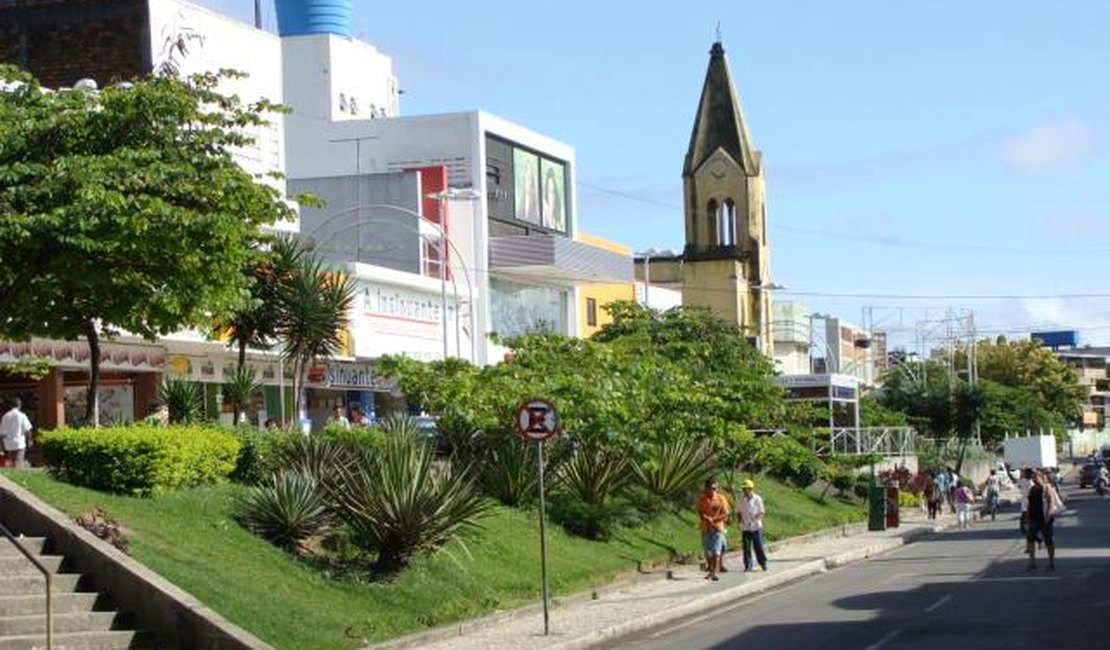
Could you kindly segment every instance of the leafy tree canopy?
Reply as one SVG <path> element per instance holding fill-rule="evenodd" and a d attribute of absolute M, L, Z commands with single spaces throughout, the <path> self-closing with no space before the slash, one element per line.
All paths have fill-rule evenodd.
<path fill-rule="evenodd" d="M 246 105 L 217 91 L 220 80 L 235 73 L 197 75 L 185 80 L 158 75 L 98 92 L 42 89 L 31 77 L 10 67 L 0 67 L 0 170 L 0 296 L 0 336 L 22 340 L 35 335 L 64 339 L 88 338 L 96 362 L 98 337 L 121 329 L 150 338 L 198 323 L 237 304 L 248 280 L 242 272 L 253 254 L 260 227 L 295 216 L 275 189 L 262 183 L 232 160 L 231 150 L 250 143 L 247 131 L 265 122 L 265 113 L 276 108 L 266 102 Z"/>

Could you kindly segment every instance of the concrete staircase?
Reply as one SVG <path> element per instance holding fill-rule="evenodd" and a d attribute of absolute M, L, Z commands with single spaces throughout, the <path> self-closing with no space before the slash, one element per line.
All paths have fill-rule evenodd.
<path fill-rule="evenodd" d="M 131 628 L 130 616 L 113 610 L 108 597 L 94 590 L 80 574 L 60 572 L 65 570 L 63 556 L 44 554 L 45 538 L 24 538 L 21 543 L 54 575 L 53 604 L 53 650 L 104 650 L 150 648 L 146 635 Z M 40 650 L 46 647 L 46 606 L 44 578 L 37 568 L 8 540 L 0 535 L 0 650 Z"/>

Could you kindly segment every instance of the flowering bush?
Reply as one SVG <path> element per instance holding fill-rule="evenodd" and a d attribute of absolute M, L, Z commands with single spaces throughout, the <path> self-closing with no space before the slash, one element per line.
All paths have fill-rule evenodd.
<path fill-rule="evenodd" d="M 112 518 L 103 510 L 97 507 L 75 519 L 76 523 L 101 539 L 109 543 L 114 547 L 124 553 L 129 553 L 129 542 L 123 533 L 120 524 Z"/>

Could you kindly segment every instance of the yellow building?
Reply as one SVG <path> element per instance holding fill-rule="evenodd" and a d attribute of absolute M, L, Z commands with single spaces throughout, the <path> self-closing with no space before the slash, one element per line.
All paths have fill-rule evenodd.
<path fill-rule="evenodd" d="M 604 309 L 605 305 L 615 301 L 635 301 L 635 285 L 630 283 L 609 284 L 605 283 L 588 283 L 578 285 L 578 317 L 577 332 L 579 337 L 586 339 L 612 319 Z M 577 233 L 576 240 L 588 245 L 625 256 L 631 256 L 631 249 L 627 246 L 583 233 Z"/>

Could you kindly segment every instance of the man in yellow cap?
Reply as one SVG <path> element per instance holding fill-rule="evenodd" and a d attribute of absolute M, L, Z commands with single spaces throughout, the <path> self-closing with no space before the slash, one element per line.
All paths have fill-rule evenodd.
<path fill-rule="evenodd" d="M 742 484 L 742 495 L 737 505 L 737 517 L 742 533 L 743 560 L 746 572 L 753 570 L 752 555 L 753 548 L 755 553 L 755 558 L 762 570 L 767 571 L 767 560 L 764 548 L 762 530 L 765 510 L 762 498 L 754 492 L 755 484 L 751 479 L 745 479 Z"/>

